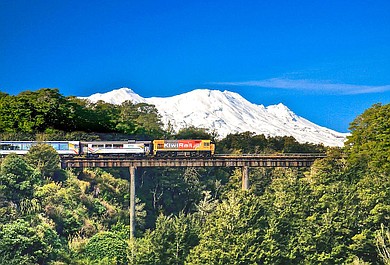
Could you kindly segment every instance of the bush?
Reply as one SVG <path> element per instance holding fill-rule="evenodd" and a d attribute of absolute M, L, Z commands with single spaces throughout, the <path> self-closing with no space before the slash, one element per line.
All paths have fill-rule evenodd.
<path fill-rule="evenodd" d="M 101 260 L 107 258 L 110 260 L 116 259 L 117 264 L 127 264 L 127 254 L 128 246 L 126 242 L 113 232 L 100 232 L 92 237 L 87 244 L 85 248 L 84 253 L 87 257 L 93 260 Z"/>

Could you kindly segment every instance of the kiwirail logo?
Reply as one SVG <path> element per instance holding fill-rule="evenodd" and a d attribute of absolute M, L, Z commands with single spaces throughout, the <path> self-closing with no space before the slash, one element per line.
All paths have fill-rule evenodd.
<path fill-rule="evenodd" d="M 197 141 L 186 140 L 182 140 L 182 141 L 169 142 L 165 142 L 164 144 L 164 148 L 167 149 L 196 149 L 200 147 L 201 145 L 201 143 Z"/>

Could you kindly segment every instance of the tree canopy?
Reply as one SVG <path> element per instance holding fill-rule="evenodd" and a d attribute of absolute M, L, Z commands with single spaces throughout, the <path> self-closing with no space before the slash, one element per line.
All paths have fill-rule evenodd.
<path fill-rule="evenodd" d="M 117 133 L 135 134 L 147 136 L 161 136 L 163 133 L 161 119 L 154 106 L 143 103 L 138 104 L 134 104 L 130 102 L 125 102 L 121 105 L 115 105 L 101 101 L 92 103 L 84 99 L 73 97 L 65 97 L 59 93 L 59 89 L 52 89 L 44 88 L 34 92 L 30 91 L 26 91 L 14 96 L 3 94 L 0 98 L 0 133 L 15 133 L 19 132 L 26 133 L 38 133 L 56 130 L 68 132 L 77 131 L 111 133 L 119 132 Z"/>
<path fill-rule="evenodd" d="M 346 149 L 349 155 L 349 161 L 352 167 L 373 170 L 381 170 L 388 174 L 390 174 L 390 113 L 390 104 L 385 105 L 375 104 L 360 115 L 351 123 L 350 128 L 351 133 L 346 144 Z"/>

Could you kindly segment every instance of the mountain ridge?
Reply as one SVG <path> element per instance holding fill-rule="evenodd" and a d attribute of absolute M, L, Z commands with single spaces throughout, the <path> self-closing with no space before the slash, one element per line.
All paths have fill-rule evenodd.
<path fill-rule="evenodd" d="M 297 115 L 282 103 L 275 105 L 271 105 L 266 107 L 262 104 L 258 105 L 250 102 L 239 94 L 234 92 L 205 89 L 196 89 L 189 92 L 169 97 L 156 97 L 144 98 L 135 93 L 131 88 L 121 88 L 105 93 L 97 93 L 87 97 L 81 97 L 95 103 L 100 100 L 113 104 L 120 104 L 128 99 L 134 103 L 146 103 L 155 105 L 161 116 L 165 126 L 169 124 L 177 131 L 184 127 L 193 126 L 216 131 L 221 138 L 230 133 L 238 133 L 248 131 L 269 136 L 292 136 L 299 142 L 303 143 L 307 142 L 329 146 L 343 146 L 347 133 L 341 133 L 316 124 L 304 118 Z"/>

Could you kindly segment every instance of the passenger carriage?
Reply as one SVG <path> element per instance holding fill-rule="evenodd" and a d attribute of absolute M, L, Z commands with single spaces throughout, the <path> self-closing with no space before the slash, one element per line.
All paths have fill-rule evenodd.
<path fill-rule="evenodd" d="M 74 156 L 79 155 L 80 147 L 80 141 L 46 141 L 42 142 L 36 141 L 0 141 L 0 155 L 3 156 L 13 153 L 20 155 L 25 155 L 29 151 L 31 147 L 40 143 L 44 143 L 49 145 L 53 147 L 57 151 L 59 155 L 68 156 Z"/>
<path fill-rule="evenodd" d="M 81 142 L 82 149 L 82 154 L 88 156 L 93 156 L 97 157 L 102 156 L 140 156 L 149 155 L 150 149 L 148 142 L 124 141 L 92 141 L 90 142 Z"/>

